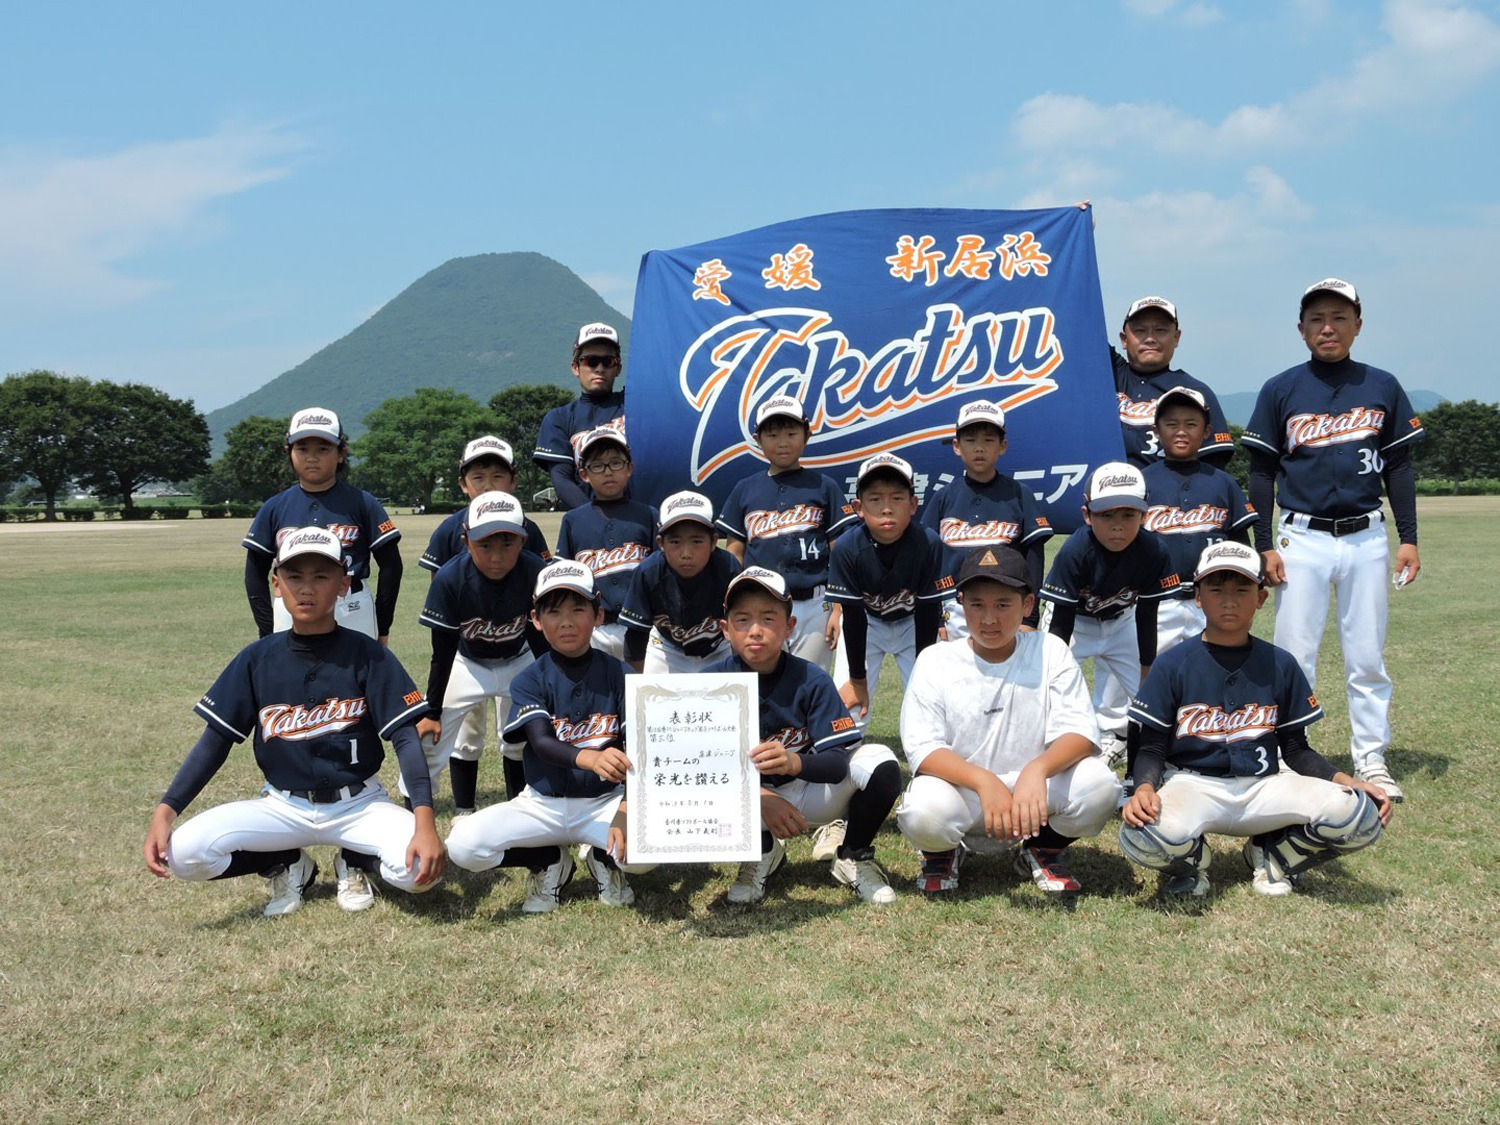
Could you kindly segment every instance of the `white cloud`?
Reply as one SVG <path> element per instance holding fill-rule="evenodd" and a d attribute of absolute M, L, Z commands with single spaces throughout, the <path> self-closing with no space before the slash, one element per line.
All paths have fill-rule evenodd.
<path fill-rule="evenodd" d="M 161 281 L 133 275 L 122 267 L 132 258 L 200 225 L 209 204 L 287 175 L 288 157 L 306 144 L 279 126 L 263 124 L 227 124 L 206 137 L 142 143 L 110 153 L 81 155 L 16 147 L 0 148 L 0 263 L 0 295 L 10 306 L 55 311 L 116 305 L 139 299 L 162 285 Z"/>

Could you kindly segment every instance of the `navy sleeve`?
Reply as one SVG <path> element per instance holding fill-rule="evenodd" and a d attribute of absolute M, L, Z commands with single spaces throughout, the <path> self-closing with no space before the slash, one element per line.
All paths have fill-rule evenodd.
<path fill-rule="evenodd" d="M 206 727 L 177 772 L 161 801 L 180 814 L 198 795 L 226 761 L 233 743 L 218 729 L 211 725 Z"/>
<path fill-rule="evenodd" d="M 397 542 L 395 538 L 387 540 L 371 554 L 379 570 L 375 596 L 375 604 L 378 636 L 385 637 L 389 635 L 394 619 L 403 571 L 403 566 Z"/>
<path fill-rule="evenodd" d="M 1142 666 L 1149 666 L 1154 660 L 1157 648 L 1158 614 L 1161 598 L 1137 603 L 1136 609 L 1136 629 L 1140 662 Z"/>
<path fill-rule="evenodd" d="M 444 530 L 446 521 L 438 525 L 429 539 L 427 547 L 419 559 L 418 565 L 422 568 L 434 573 L 448 560 L 446 542 L 447 537 Z"/>
<path fill-rule="evenodd" d="M 571 528 L 573 522 L 570 518 L 571 510 L 563 515 L 560 525 L 556 547 L 557 556 L 562 559 L 573 559 L 575 550 Z"/>
<path fill-rule="evenodd" d="M 1425 436 L 1420 417 L 1415 412 L 1406 393 L 1399 383 L 1395 383 L 1392 407 L 1386 418 L 1380 438 L 1380 451 L 1384 456 L 1397 447 L 1408 446 Z"/>
<path fill-rule="evenodd" d="M 434 628 L 431 633 L 432 656 L 429 671 L 426 697 L 428 701 L 427 719 L 441 720 L 446 691 L 459 646 L 459 633 L 455 630 Z"/>
<path fill-rule="evenodd" d="M 420 739 L 413 725 L 403 725 L 392 732 L 391 740 L 398 764 L 399 771 L 406 787 L 412 807 L 432 807 L 433 799 L 430 774 Z"/>
<path fill-rule="evenodd" d="M 1279 734 L 1279 749 L 1282 760 L 1288 768 L 1299 774 L 1331 781 L 1339 771 L 1325 758 L 1311 747 L 1305 728 L 1296 727 Z"/>
<path fill-rule="evenodd" d="M 1401 447 L 1387 455 L 1384 479 L 1398 533 L 1399 543 L 1403 544 L 1417 544 L 1417 525 L 1415 469 L 1408 447 Z"/>
<path fill-rule="evenodd" d="M 366 697 L 372 719 L 382 739 L 391 740 L 395 730 L 401 726 L 413 724 L 428 713 L 428 704 L 423 695 L 394 654 L 387 648 L 378 645 L 372 650 L 364 685 Z"/>
<path fill-rule="evenodd" d="M 619 612 L 619 620 L 629 629 L 650 631 L 654 623 L 648 587 L 649 580 L 648 570 L 655 571 L 643 564 L 632 571 L 629 587 Z"/>
<path fill-rule="evenodd" d="M 1076 623 L 1076 604 L 1064 602 L 1054 602 L 1050 617 L 1049 632 L 1059 638 L 1065 643 L 1070 643 Z"/>
<path fill-rule="evenodd" d="M 1075 572 L 1078 553 L 1075 546 L 1078 541 L 1071 536 L 1063 545 L 1055 558 L 1041 591 L 1042 597 L 1055 603 L 1076 606 L 1080 596 L 1077 577 Z"/>
<path fill-rule="evenodd" d="M 256 550 L 247 550 L 244 576 L 245 588 L 253 619 L 259 636 L 264 637 L 274 631 L 273 602 L 268 586 L 273 557 Z"/>
<path fill-rule="evenodd" d="M 1137 728 L 1140 733 L 1135 755 L 1130 768 L 1130 774 L 1137 786 L 1149 784 L 1156 788 L 1160 787 L 1164 773 L 1166 757 L 1169 750 L 1169 733 L 1156 727 L 1143 725 Z"/>
<path fill-rule="evenodd" d="M 549 764 L 569 769 L 582 768 L 577 765 L 578 747 L 561 741 L 556 736 L 551 719 L 544 715 L 535 715 L 526 721 L 521 729 L 525 742 L 536 755 Z"/>
<path fill-rule="evenodd" d="M 276 517 L 276 497 L 272 497 L 261 505 L 255 516 L 249 529 L 242 542 L 243 546 L 274 558 L 276 550 L 276 533 L 278 529 Z"/>
<path fill-rule="evenodd" d="M 249 648 L 241 651 L 220 674 L 214 683 L 194 707 L 195 713 L 234 742 L 240 742 L 252 737 L 255 728 L 257 708 L 251 678 Z"/>
<path fill-rule="evenodd" d="M 586 505 L 592 501 L 584 485 L 580 482 L 573 461 L 564 462 L 548 462 L 547 469 L 550 480 L 558 498 L 558 502 L 570 510 Z"/>
<path fill-rule="evenodd" d="M 1254 510 L 1257 518 L 1253 526 L 1254 546 L 1259 551 L 1264 552 L 1272 549 L 1274 526 L 1273 513 L 1276 475 L 1278 471 L 1279 457 L 1259 449 L 1252 449 L 1249 482 L 1249 504 Z"/>
<path fill-rule="evenodd" d="M 918 654 L 938 640 L 938 633 L 943 617 L 943 607 L 941 601 L 919 600 L 916 604 L 914 615 L 915 649 Z"/>
<path fill-rule="evenodd" d="M 1234 442 L 1227 420 L 1217 395 L 1203 383 L 1204 396 L 1209 409 L 1209 429 L 1199 455 L 1202 462 L 1223 470 L 1234 456 Z"/>
<path fill-rule="evenodd" d="M 1267 383 L 1260 391 L 1249 423 L 1241 439 L 1242 444 L 1276 457 L 1281 455 L 1283 448 L 1283 435 L 1281 431 L 1281 418 L 1276 394 L 1271 383 Z"/>
<path fill-rule="evenodd" d="M 1023 619 L 1023 624 L 1034 628 L 1039 624 L 1041 604 L 1040 592 L 1043 580 L 1045 561 L 1045 542 L 1050 535 L 1033 540 L 1026 548 L 1024 554 L 1028 567 L 1032 587 L 1031 592 L 1034 599 L 1033 610 Z"/>
<path fill-rule="evenodd" d="M 868 630 L 868 621 L 864 603 L 860 601 L 841 602 L 843 608 L 841 634 L 846 653 L 851 680 L 865 680 L 867 675 L 866 661 Z"/>

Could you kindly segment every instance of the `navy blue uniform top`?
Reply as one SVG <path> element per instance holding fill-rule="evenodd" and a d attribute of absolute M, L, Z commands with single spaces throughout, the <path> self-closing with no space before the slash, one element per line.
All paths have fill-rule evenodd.
<path fill-rule="evenodd" d="M 658 532 L 657 513 L 654 508 L 638 501 L 623 499 L 609 502 L 595 501 L 566 513 L 561 521 L 556 554 L 560 557 L 578 562 L 590 568 L 608 620 L 614 620 L 623 606 L 635 570 L 653 551 Z"/>
<path fill-rule="evenodd" d="M 1245 445 L 1278 458 L 1277 501 L 1282 509 L 1316 516 L 1338 518 L 1365 514 L 1381 508 L 1383 455 L 1423 437 L 1422 424 L 1396 377 L 1388 372 L 1349 359 L 1333 364 L 1311 359 L 1275 376 L 1262 387 L 1243 439 Z"/>
<path fill-rule="evenodd" d="M 1162 653 L 1154 662 L 1129 711 L 1130 719 L 1170 735 L 1166 764 L 1216 776 L 1258 776 L 1278 772 L 1283 733 L 1318 721 L 1323 712 L 1294 656 L 1264 640 L 1251 637 L 1248 657 L 1234 670 L 1227 669 L 1214 658 L 1200 634 Z"/>
<path fill-rule="evenodd" d="M 691 579 L 683 578 L 668 565 L 664 554 L 657 552 L 649 556 L 635 571 L 619 619 L 628 628 L 649 630 L 654 627 L 665 645 L 694 657 L 708 656 L 724 642 L 718 622 L 723 615 L 724 600 L 729 581 L 742 569 L 737 559 L 722 548 L 716 548 L 702 571 Z"/>
<path fill-rule="evenodd" d="M 973 548 L 984 546 L 1010 546 L 1019 550 L 1044 542 L 1055 534 L 1030 489 L 1019 485 L 1005 474 L 997 472 L 993 479 L 984 483 L 976 482 L 966 474 L 932 496 L 923 511 L 921 523 L 937 532 L 944 545 L 945 573 L 955 577 L 965 555 Z"/>
<path fill-rule="evenodd" d="M 537 445 L 532 455 L 533 462 L 544 471 L 554 464 L 576 464 L 577 445 L 586 434 L 597 428 L 611 426 L 620 430 L 623 438 L 624 432 L 624 393 L 614 391 L 600 395 L 584 394 L 572 402 L 554 408 L 545 415 L 539 427 Z"/>
<path fill-rule="evenodd" d="M 783 575 L 794 598 L 801 599 L 828 582 L 831 541 L 858 522 L 858 516 L 836 483 L 823 473 L 801 467 L 777 474 L 759 473 L 740 481 L 732 490 L 715 521 L 725 534 L 746 544 L 744 564 L 761 566 Z"/>
<path fill-rule="evenodd" d="M 579 658 L 567 658 L 549 650 L 515 676 L 511 684 L 512 707 L 502 735 L 507 742 L 525 742 L 524 726 L 533 719 L 544 718 L 551 724 L 557 739 L 579 749 L 601 750 L 611 744 L 625 750 L 624 709 L 626 664 L 608 654 L 592 649 Z M 613 792 L 618 785 L 605 781 L 592 771 L 549 763 L 527 747 L 522 751 L 526 783 L 540 795 L 551 797 L 597 797 Z"/>
<path fill-rule="evenodd" d="M 1163 461 L 1150 464 L 1143 470 L 1149 505 L 1142 527 L 1163 537 L 1181 584 L 1174 596 L 1185 600 L 1192 597 L 1194 575 L 1200 555 L 1205 547 L 1253 526 L 1258 517 L 1237 482 L 1228 473 L 1198 461 Z"/>
<path fill-rule="evenodd" d="M 1179 369 L 1168 368 L 1148 375 L 1137 371 L 1130 366 L 1127 358 L 1111 347 L 1119 413 L 1126 456 L 1130 460 L 1143 467 L 1165 456 L 1154 431 L 1156 404 L 1162 395 L 1178 386 L 1196 390 L 1203 395 L 1209 411 L 1209 421 L 1199 456 L 1220 467 L 1229 461 L 1234 451 L 1233 437 L 1221 405 L 1215 393 L 1202 381 Z"/>
<path fill-rule="evenodd" d="M 293 485 L 262 503 L 243 542 L 243 546 L 274 558 L 282 537 L 291 530 L 311 526 L 323 527 L 338 536 L 344 548 L 344 566 L 357 590 L 370 575 L 370 556 L 375 549 L 400 540 L 400 533 L 380 503 L 370 494 L 339 480 L 330 489 L 320 492 L 306 492 L 300 485 Z"/>
<path fill-rule="evenodd" d="M 1074 531 L 1058 551 L 1041 592 L 1042 598 L 1076 607 L 1076 614 L 1104 621 L 1116 619 L 1139 602 L 1172 596 L 1180 581 L 1163 538 L 1152 532 L 1142 530 L 1125 550 L 1116 553 L 1106 550 L 1087 525 Z"/>
<path fill-rule="evenodd" d="M 892 545 L 879 545 L 862 523 L 835 542 L 832 553 L 828 590 L 829 600 L 840 603 L 863 603 L 869 616 L 890 622 L 914 615 L 917 600 L 941 600 L 953 587 L 953 578 L 947 574 L 944 563 L 944 547 L 936 532 L 915 522 Z"/>
<path fill-rule="evenodd" d="M 758 674 L 760 741 L 779 740 L 788 752 L 802 755 L 801 779 L 810 783 L 837 784 L 848 775 L 848 759 L 862 737 L 827 672 L 812 663 L 785 652 L 774 672 Z M 707 671 L 736 673 L 752 671 L 733 653 Z M 768 775 L 761 776 L 761 785 L 775 788 L 795 779 L 787 775 Z"/>
<path fill-rule="evenodd" d="M 546 564 L 538 557 L 523 548 L 513 569 L 498 582 L 483 575 L 467 551 L 444 564 L 432 579 L 419 620 L 423 626 L 458 634 L 458 651 L 466 658 L 481 660 L 510 660 L 526 649 L 526 634 L 537 576 Z"/>
<path fill-rule="evenodd" d="M 463 535 L 463 526 L 468 510 L 464 508 L 445 518 L 434 531 L 424 552 L 418 561 L 420 566 L 435 573 L 452 558 L 466 550 Z M 524 549 L 536 555 L 544 561 L 551 561 L 552 556 L 543 534 L 538 526 L 527 517 L 523 517 L 525 538 Z"/>
<path fill-rule="evenodd" d="M 357 631 L 336 627 L 336 640 L 316 657 L 300 655 L 290 647 L 295 633 L 274 633 L 249 644 L 231 661 L 193 710 L 215 730 L 237 743 L 252 737 L 257 765 L 271 786 L 285 790 L 334 789 L 356 785 L 377 774 L 385 756 L 381 739 L 389 740 L 398 727 L 414 723 L 428 712 L 426 700 L 395 656 L 379 642 Z"/>

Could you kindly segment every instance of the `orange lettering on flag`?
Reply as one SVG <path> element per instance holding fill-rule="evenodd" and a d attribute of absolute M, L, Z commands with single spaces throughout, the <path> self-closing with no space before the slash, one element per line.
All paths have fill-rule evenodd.
<path fill-rule="evenodd" d="M 711 299 L 725 305 L 731 304 L 728 298 L 721 290 L 722 283 L 733 275 L 718 258 L 702 263 L 695 272 L 694 279 L 695 288 L 692 294 L 693 299 Z"/>
<path fill-rule="evenodd" d="M 884 259 L 890 264 L 890 274 L 898 279 L 910 282 L 920 273 L 925 274 L 925 285 L 930 286 L 936 283 L 940 263 L 947 257 L 944 253 L 933 249 L 936 240 L 928 234 L 915 241 L 910 235 L 901 235 L 897 242 L 896 253 Z"/>
<path fill-rule="evenodd" d="M 955 253 L 944 271 L 945 276 L 951 277 L 960 273 L 972 280 L 985 280 L 989 278 L 996 254 L 983 249 L 984 237 L 977 235 L 963 235 L 958 238 Z"/>
<path fill-rule="evenodd" d="M 1000 259 L 999 266 L 1000 275 L 1007 281 L 1014 277 L 1034 274 L 1039 277 L 1047 275 L 1051 257 L 1045 253 L 1031 231 L 1018 235 L 1008 234 L 996 249 Z"/>
<path fill-rule="evenodd" d="M 769 268 L 762 271 L 762 276 L 765 280 L 767 289 L 779 288 L 787 291 L 803 288 L 817 290 L 821 288 L 821 284 L 813 275 L 813 252 L 805 243 L 798 243 L 785 254 L 773 254 Z"/>

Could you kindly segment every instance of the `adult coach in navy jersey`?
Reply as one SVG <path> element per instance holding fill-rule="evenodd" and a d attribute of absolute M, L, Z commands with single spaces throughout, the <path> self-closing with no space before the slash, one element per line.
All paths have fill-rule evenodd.
<path fill-rule="evenodd" d="M 1161 458 L 1162 452 L 1154 428 L 1158 398 L 1175 387 L 1188 387 L 1201 392 L 1209 409 L 1209 429 L 1198 458 L 1213 467 L 1223 469 L 1233 457 L 1234 444 L 1225 415 L 1215 393 L 1203 382 L 1170 365 L 1181 337 L 1177 310 L 1172 302 L 1158 296 L 1146 296 L 1134 301 L 1128 309 L 1118 338 L 1125 352 L 1123 356 L 1111 346 L 1111 350 L 1126 457 L 1141 467 Z"/>
<path fill-rule="evenodd" d="M 623 441 L 625 425 L 624 394 L 613 389 L 621 370 L 622 359 L 618 333 L 612 326 L 601 322 L 583 325 L 579 330 L 573 349 L 572 372 L 579 381 L 582 393 L 577 400 L 549 411 L 542 420 L 532 458 L 537 467 L 548 473 L 560 504 L 568 510 L 584 505 L 592 498 L 592 492 L 579 478 L 577 468 L 579 444 L 584 436 L 603 426 L 620 430 Z"/>
<path fill-rule="evenodd" d="M 1310 359 L 1271 378 L 1262 389 L 1243 441 L 1253 454 L 1249 497 L 1259 516 L 1254 543 L 1264 556 L 1267 581 L 1277 587 L 1275 643 L 1291 652 L 1315 689 L 1317 657 L 1328 610 L 1330 585 L 1337 591 L 1338 632 L 1344 656 L 1355 777 L 1383 789 L 1394 802 L 1404 798 L 1386 766 L 1392 684 L 1383 659 L 1388 607 L 1389 549 L 1382 510 L 1382 486 L 1390 500 L 1400 542 L 1395 564 L 1398 585 L 1414 580 L 1419 572 L 1414 468 L 1409 454 L 1424 430 L 1396 376 L 1352 359 L 1349 354 L 1362 325 L 1362 306 L 1356 289 L 1346 281 L 1331 277 L 1308 287 L 1301 298 L 1298 327 Z M 1270 516 L 1273 494 L 1282 511 L 1279 526 L 1273 529 Z"/>

